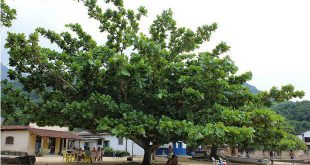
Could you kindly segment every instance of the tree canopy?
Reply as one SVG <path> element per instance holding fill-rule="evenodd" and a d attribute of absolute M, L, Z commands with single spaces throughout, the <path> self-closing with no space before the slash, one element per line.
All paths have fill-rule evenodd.
<path fill-rule="evenodd" d="M 172 10 L 165 10 L 156 18 L 150 26 L 148 34 L 139 33 L 139 20 L 148 13 L 144 7 L 140 7 L 136 10 L 126 9 L 122 0 L 105 0 L 115 6 L 104 10 L 93 0 L 83 0 L 83 4 L 88 8 L 88 15 L 101 23 L 99 29 L 106 38 L 106 42 L 100 45 L 77 24 L 69 24 L 65 26 L 71 31 L 59 33 L 43 28 L 37 28 L 28 38 L 23 34 L 9 33 L 5 47 L 9 49 L 10 58 L 8 63 L 16 70 L 9 70 L 10 79 L 19 81 L 23 86 L 23 91 L 13 87 L 6 82 L 3 89 L 2 97 L 10 98 L 20 98 L 17 105 L 15 99 L 4 99 L 2 105 L 4 110 L 19 109 L 24 113 L 30 115 L 29 121 L 35 122 L 39 125 L 56 125 L 83 128 L 93 132 L 102 131 L 108 131 L 117 136 L 131 139 L 145 150 L 143 164 L 150 164 L 150 156 L 160 145 L 173 141 L 182 140 L 189 143 L 203 143 L 215 145 L 228 144 L 232 146 L 241 146 L 265 149 L 273 145 L 280 139 L 287 140 L 296 148 L 296 142 L 287 138 L 285 122 L 283 118 L 267 108 L 274 101 L 284 101 L 294 97 L 301 97 L 305 94 L 301 91 L 295 91 L 292 85 L 283 86 L 280 90 L 275 87 L 268 91 L 252 94 L 243 84 L 252 78 L 251 71 L 237 75 L 238 68 L 226 53 L 231 49 L 225 42 L 221 42 L 211 51 L 195 53 L 198 48 L 205 42 L 209 41 L 212 33 L 216 30 L 218 24 L 204 25 L 194 30 L 184 27 L 178 27 L 172 16 Z M 52 50 L 39 45 L 39 36 L 47 38 L 50 42 L 58 45 L 61 51 Z M 32 99 L 28 93 L 34 94 L 38 99 Z"/>
<path fill-rule="evenodd" d="M 11 27 L 12 25 L 12 20 L 16 19 L 16 11 L 15 9 L 11 9 L 5 2 L 6 1 L 2 0 L 0 1 L 1 11 L 1 19 L 0 24 L 2 28 L 2 26 L 7 27 Z"/>

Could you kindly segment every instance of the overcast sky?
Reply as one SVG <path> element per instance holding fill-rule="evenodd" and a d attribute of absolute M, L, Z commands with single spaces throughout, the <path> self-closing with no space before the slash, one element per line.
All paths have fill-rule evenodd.
<path fill-rule="evenodd" d="M 218 29 L 211 39 L 212 42 L 206 44 L 200 49 L 205 50 L 212 49 L 215 45 L 221 41 L 225 41 L 231 46 L 231 50 L 228 54 L 239 68 L 239 72 L 252 71 L 254 77 L 249 83 L 255 86 L 260 90 L 267 90 L 274 86 L 279 87 L 286 84 L 293 84 L 297 90 L 303 90 L 307 93 L 303 100 L 310 100 L 310 9 L 309 11 L 310 1 L 306 0 L 232 0 L 142 0 L 126 0 L 125 6 L 134 9 L 142 5 L 148 9 L 148 17 L 143 19 L 141 26 L 142 31 L 147 31 L 148 27 L 155 16 L 165 9 L 171 8 L 174 12 L 174 16 L 179 26 L 185 26 L 194 29 L 201 25 L 216 22 L 218 23 Z M 45 27 L 60 32 L 65 30 L 64 25 L 68 23 L 78 23 L 82 24 L 85 30 L 91 34 L 100 43 L 104 43 L 104 38 L 102 34 L 98 33 L 98 23 L 88 19 L 87 12 L 84 6 L 76 1 L 72 0 L 7 0 L 8 4 L 17 10 L 17 20 L 14 20 L 12 28 L 1 28 L 1 60 L 4 64 L 8 65 L 8 56 L 3 47 L 5 40 L 7 31 L 20 32 L 28 34 L 34 31 L 35 27 Z M 42 44 L 48 46 L 48 42 L 42 40 Z"/>

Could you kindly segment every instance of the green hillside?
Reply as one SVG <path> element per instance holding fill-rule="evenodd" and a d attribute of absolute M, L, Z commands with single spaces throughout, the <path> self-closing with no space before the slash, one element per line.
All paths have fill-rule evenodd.
<path fill-rule="evenodd" d="M 247 83 L 244 83 L 243 85 L 249 88 L 250 92 L 254 94 L 256 94 L 260 92 L 256 87 L 251 85 Z"/>
<path fill-rule="evenodd" d="M 285 117 L 290 123 L 294 128 L 294 133 L 296 134 L 300 134 L 306 131 L 309 131 L 310 129 L 310 101 L 306 100 L 305 101 L 297 102 L 288 101 L 286 102 L 280 103 L 272 107 L 277 113 Z"/>

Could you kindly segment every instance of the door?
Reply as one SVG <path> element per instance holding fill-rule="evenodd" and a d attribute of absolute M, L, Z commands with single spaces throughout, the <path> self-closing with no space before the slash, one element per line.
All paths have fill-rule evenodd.
<path fill-rule="evenodd" d="M 50 154 L 55 154 L 55 149 L 56 139 L 54 138 L 49 138 L 49 144 L 48 148 L 50 149 Z"/>
<path fill-rule="evenodd" d="M 42 139 L 41 136 L 36 136 L 35 147 L 35 152 L 36 154 L 40 153 Z"/>
<path fill-rule="evenodd" d="M 178 148 L 183 148 L 182 142 L 178 142 Z"/>
<path fill-rule="evenodd" d="M 62 150 L 63 142 L 64 139 L 60 138 L 60 142 L 59 151 L 58 155 L 59 153 L 59 155 L 62 154 Z"/>

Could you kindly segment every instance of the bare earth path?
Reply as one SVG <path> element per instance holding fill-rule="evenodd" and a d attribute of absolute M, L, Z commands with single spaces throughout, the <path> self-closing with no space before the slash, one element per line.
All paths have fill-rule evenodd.
<path fill-rule="evenodd" d="M 114 159 L 110 157 L 104 157 L 102 162 L 96 162 L 91 164 L 97 165 L 101 164 L 106 165 L 137 165 L 141 164 L 142 160 L 142 157 L 134 157 L 134 161 L 127 161 L 125 156 L 121 159 Z M 51 165 L 55 164 L 62 165 L 82 165 L 83 163 L 81 162 L 65 163 L 61 156 L 47 156 L 45 157 L 37 157 L 37 159 L 36 164 L 41 165 Z M 182 158 L 178 161 L 180 165 L 212 165 L 212 163 L 207 161 L 199 161 L 193 160 L 186 158 Z M 157 158 L 157 160 L 153 161 L 152 162 L 153 165 L 165 165 L 165 159 L 161 158 Z M 276 162 L 275 165 L 293 165 L 290 163 Z M 238 165 L 238 164 L 242 165 L 246 165 L 248 164 L 236 163 L 228 163 L 228 165 Z M 299 164 L 295 163 L 294 165 L 306 165 L 304 164 Z"/>

